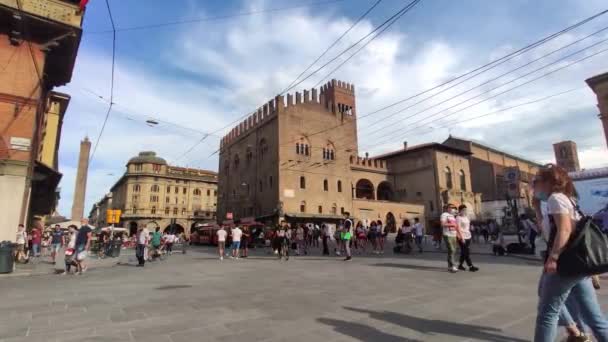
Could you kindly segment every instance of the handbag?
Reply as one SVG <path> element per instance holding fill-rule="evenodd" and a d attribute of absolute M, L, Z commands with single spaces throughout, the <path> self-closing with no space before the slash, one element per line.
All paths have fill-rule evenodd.
<path fill-rule="evenodd" d="M 604 273 L 608 271 L 608 238 L 594 222 L 591 216 L 584 214 L 576 203 L 570 199 L 575 209 L 579 214 L 581 218 L 577 223 L 574 231 L 564 249 L 560 255 L 557 262 L 557 273 L 564 276 L 589 276 Z M 552 235 L 555 231 L 555 224 L 553 224 Z"/>

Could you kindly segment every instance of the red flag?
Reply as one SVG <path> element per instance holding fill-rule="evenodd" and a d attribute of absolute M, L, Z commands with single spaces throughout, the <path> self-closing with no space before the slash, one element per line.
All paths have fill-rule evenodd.
<path fill-rule="evenodd" d="M 81 0 L 80 3 L 79 7 L 82 12 L 85 8 L 88 2 L 88 0 Z"/>

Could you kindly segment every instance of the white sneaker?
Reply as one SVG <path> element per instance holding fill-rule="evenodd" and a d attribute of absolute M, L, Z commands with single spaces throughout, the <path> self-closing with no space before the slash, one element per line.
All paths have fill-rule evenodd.
<path fill-rule="evenodd" d="M 455 267 L 452 267 L 447 270 L 451 273 L 457 273 L 458 271 L 459 270 Z"/>
<path fill-rule="evenodd" d="M 221 261 L 224 259 L 222 255 L 220 258 Z"/>

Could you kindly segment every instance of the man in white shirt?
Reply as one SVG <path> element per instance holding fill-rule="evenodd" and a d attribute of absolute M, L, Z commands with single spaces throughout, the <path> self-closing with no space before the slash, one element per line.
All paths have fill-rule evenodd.
<path fill-rule="evenodd" d="M 227 233 L 223 226 L 222 225 L 218 231 L 216 232 L 218 244 L 218 249 L 220 257 L 220 260 L 223 260 L 224 255 L 225 251 L 225 243 L 227 235 Z"/>
<path fill-rule="evenodd" d="M 232 254 L 231 258 L 234 258 L 239 259 L 240 249 L 240 243 L 242 235 L 242 230 L 237 226 L 235 226 L 231 231 L 232 241 L 232 245 L 231 250 L 232 248 Z"/>
<path fill-rule="evenodd" d="M 176 238 L 175 234 L 171 231 L 166 235 L 165 240 L 167 251 L 168 254 L 172 254 L 172 247 L 176 240 Z"/>
<path fill-rule="evenodd" d="M 423 249 L 424 227 L 419 218 L 417 216 L 414 220 L 414 224 L 415 242 L 419 249 L 419 252 L 422 253 Z"/>
<path fill-rule="evenodd" d="M 148 231 L 145 227 L 139 229 L 137 237 L 136 256 L 138 260 L 138 267 L 144 267 L 145 263 L 146 255 L 146 249 L 149 237 L 149 235 Z"/>
<path fill-rule="evenodd" d="M 443 232 L 443 237 L 447 247 L 447 253 L 448 271 L 455 274 L 458 270 L 456 267 L 456 250 L 458 235 L 458 229 L 456 219 L 457 210 L 455 204 L 450 203 L 445 206 L 445 210 L 442 214 L 440 219 L 441 225 Z"/>

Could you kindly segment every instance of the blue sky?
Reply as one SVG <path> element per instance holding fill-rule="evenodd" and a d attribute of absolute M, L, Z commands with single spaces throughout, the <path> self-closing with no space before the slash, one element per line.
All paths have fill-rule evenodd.
<path fill-rule="evenodd" d="M 303 8 L 187 24 L 117 32 L 115 110 L 111 115 L 90 169 L 86 205 L 87 209 L 107 191 L 123 172 L 127 159 L 144 150 L 153 150 L 173 164 L 217 170 L 217 158 L 208 156 L 218 148 L 220 132 L 207 138 L 183 158 L 177 159 L 207 132 L 215 131 L 258 107 L 282 89 L 373 4 L 372 0 L 348 0 L 317 4 L 323 0 L 222 1 L 160 0 L 109 0 L 117 28 L 121 28 L 303 5 Z M 358 113 L 368 113 L 385 105 L 427 89 L 605 9 L 603 0 L 495 0 L 423 0 L 420 4 L 332 76 L 356 84 Z M 580 88 L 564 96 L 465 123 L 426 124 L 425 117 L 591 44 L 608 37 L 607 31 L 453 100 L 444 104 L 440 102 L 608 25 L 608 14 L 582 27 L 428 101 L 382 121 L 384 117 L 411 103 L 359 120 L 360 152 L 373 154 L 399 148 L 405 139 L 411 144 L 443 140 L 450 134 L 473 138 L 541 162 L 552 161 L 552 142 L 571 138 L 579 143 L 579 153 L 584 167 L 605 166 L 608 155 L 591 90 L 585 89 L 584 79 L 608 70 L 608 52 L 458 113 L 452 113 L 461 107 L 446 110 L 452 120 L 465 119 L 574 88 Z M 60 170 L 64 175 L 61 185 L 60 214 L 70 214 L 79 141 L 87 134 L 95 144 L 108 104 L 91 93 L 109 97 L 111 61 L 111 33 L 105 32 L 111 28 L 104 0 L 91 0 L 87 9 L 83 37 L 72 82 L 61 90 L 73 96 L 65 118 L 60 151 Z M 384 0 L 321 61 L 327 60 L 369 32 L 407 2 L 394 0 Z M 329 71 L 323 70 L 299 86 L 297 90 L 311 88 Z M 555 67 L 605 48 L 608 44 L 602 44 L 563 61 Z M 152 128 L 144 123 L 148 117 L 178 124 L 162 123 Z M 405 118 L 434 105 L 438 107 L 409 120 Z"/>

